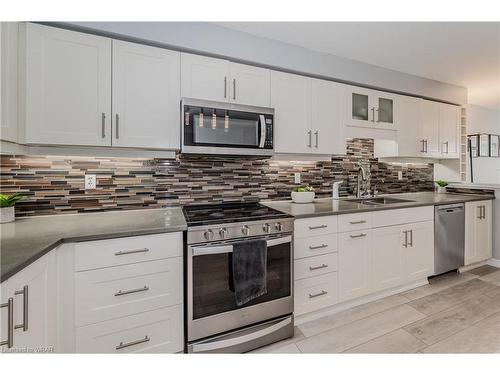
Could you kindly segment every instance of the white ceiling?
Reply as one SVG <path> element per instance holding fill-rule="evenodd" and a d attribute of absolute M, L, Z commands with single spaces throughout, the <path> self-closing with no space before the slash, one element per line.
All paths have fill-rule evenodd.
<path fill-rule="evenodd" d="M 391 69 L 452 84 L 468 87 L 469 103 L 500 110 L 500 23 L 458 22 L 340 22 L 223 22 L 216 24 L 229 28 L 303 47 L 312 50 L 353 59 Z"/>

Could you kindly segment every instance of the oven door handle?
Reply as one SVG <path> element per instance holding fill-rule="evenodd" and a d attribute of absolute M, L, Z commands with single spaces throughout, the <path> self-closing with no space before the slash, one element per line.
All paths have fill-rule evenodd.
<path fill-rule="evenodd" d="M 244 335 L 236 337 L 229 339 L 205 343 L 193 344 L 193 353 L 211 351 L 225 348 L 233 346 L 254 340 L 268 335 L 274 332 L 279 330 L 292 322 L 291 317 L 288 318 L 267 328 Z"/>
<path fill-rule="evenodd" d="M 228 244 L 226 245 L 202 246 L 198 246 L 192 247 L 192 256 L 209 255 L 228 253 L 233 253 L 233 244 Z M 287 236 L 283 237 L 277 238 L 267 240 L 267 246 L 269 247 L 291 242 L 292 240 L 291 236 Z"/>
<path fill-rule="evenodd" d="M 265 116 L 263 115 L 259 115 L 260 133 L 260 139 L 259 148 L 264 148 L 265 143 L 266 139 L 266 131 Z"/>

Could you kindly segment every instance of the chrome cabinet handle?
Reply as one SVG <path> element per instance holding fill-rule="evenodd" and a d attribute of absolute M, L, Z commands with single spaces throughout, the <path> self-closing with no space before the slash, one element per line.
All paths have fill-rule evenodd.
<path fill-rule="evenodd" d="M 116 114 L 115 117 L 116 122 L 115 126 L 116 130 L 116 134 L 115 135 L 116 139 L 119 139 L 119 114 Z"/>
<path fill-rule="evenodd" d="M 151 341 L 150 340 L 150 339 L 147 335 L 142 339 L 126 343 L 120 342 L 120 344 L 114 348 L 117 350 L 123 349 L 125 348 L 143 343 Z"/>
<path fill-rule="evenodd" d="M 12 297 L 10 297 L 7 303 L 0 304 L 0 308 L 7 308 L 8 312 L 7 325 L 8 323 L 7 336 L 7 340 L 3 341 L 0 342 L 0 346 L 6 345 L 8 349 L 9 348 L 12 348 L 13 344 L 14 324 L 14 307 L 13 309 L 14 302 Z"/>
<path fill-rule="evenodd" d="M 311 266 L 309 267 L 310 271 L 312 271 L 320 269 L 327 268 L 328 266 L 327 264 L 323 264 L 319 266 Z"/>
<path fill-rule="evenodd" d="M 428 153 L 428 140 L 425 140 L 425 153 Z"/>
<path fill-rule="evenodd" d="M 326 248 L 329 246 L 326 244 L 321 244 L 323 245 L 315 246 L 309 246 L 310 251 L 311 250 L 314 250 L 319 249 Z"/>
<path fill-rule="evenodd" d="M 236 79 L 233 79 L 233 100 L 236 100 Z"/>
<path fill-rule="evenodd" d="M 351 221 L 349 222 L 351 225 L 362 224 L 366 223 L 366 220 L 361 220 L 359 221 Z"/>
<path fill-rule="evenodd" d="M 376 111 L 377 112 L 377 116 L 376 123 L 378 123 L 381 121 L 379 119 L 380 115 L 379 108 L 377 108 Z"/>
<path fill-rule="evenodd" d="M 329 227 L 326 225 L 320 225 L 318 226 L 311 226 L 307 227 L 309 228 L 309 230 L 321 229 Z"/>
<path fill-rule="evenodd" d="M 478 206 L 479 212 L 479 217 L 478 215 L 477 219 L 482 219 L 482 207 L 484 206 Z"/>
<path fill-rule="evenodd" d="M 403 231 L 403 232 L 405 236 L 405 243 L 404 241 L 403 245 L 406 249 L 408 246 L 408 231 Z"/>
<path fill-rule="evenodd" d="M 101 116 L 101 137 L 104 138 L 106 137 L 105 130 L 105 122 L 106 116 L 104 112 L 103 112 Z"/>
<path fill-rule="evenodd" d="M 354 239 L 359 238 L 365 237 L 368 235 L 364 233 L 362 233 L 358 235 L 350 235 L 350 238 Z"/>
<path fill-rule="evenodd" d="M 323 290 L 322 291 L 316 294 L 310 294 L 309 292 L 309 298 L 311 299 L 321 296 L 328 294 L 328 292 Z"/>
<path fill-rule="evenodd" d="M 413 230 L 411 230 L 409 231 L 410 237 L 409 246 L 412 247 L 413 247 Z"/>
<path fill-rule="evenodd" d="M 130 254 L 141 253 L 145 253 L 150 251 L 149 248 L 145 248 L 141 249 L 138 249 L 122 251 L 115 252 L 115 254 L 113 255 L 117 256 Z"/>
<path fill-rule="evenodd" d="M 315 148 L 318 148 L 319 132 L 320 131 L 315 131 Z"/>
<path fill-rule="evenodd" d="M 14 326 L 14 329 L 18 329 L 22 328 L 24 332 L 28 330 L 28 287 L 29 286 L 25 285 L 22 290 L 15 291 L 14 295 L 23 295 L 23 323 Z"/>
<path fill-rule="evenodd" d="M 135 289 L 129 290 L 124 291 L 120 290 L 113 295 L 115 296 L 120 296 L 130 294 L 147 291 L 149 290 L 149 288 L 146 284 L 144 287 Z"/>
<path fill-rule="evenodd" d="M 227 98 L 227 76 L 225 76 L 224 79 L 224 98 Z"/>
<path fill-rule="evenodd" d="M 310 149 L 312 146 L 312 132 L 310 129 L 308 132 L 308 137 L 309 141 L 308 146 Z"/>
<path fill-rule="evenodd" d="M 423 138 L 420 142 L 422 143 L 422 148 L 420 152 L 423 153 L 425 153 L 425 141 Z"/>
<path fill-rule="evenodd" d="M 372 107 L 371 109 L 372 115 L 372 120 L 370 121 L 375 122 L 375 107 Z"/>

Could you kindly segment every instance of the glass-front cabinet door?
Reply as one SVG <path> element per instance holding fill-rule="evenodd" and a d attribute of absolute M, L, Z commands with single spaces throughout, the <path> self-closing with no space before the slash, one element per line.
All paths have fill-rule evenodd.
<path fill-rule="evenodd" d="M 377 99 L 376 118 L 376 122 L 380 124 L 380 123 L 385 124 L 394 124 L 394 100 L 393 98 L 378 96 Z"/>

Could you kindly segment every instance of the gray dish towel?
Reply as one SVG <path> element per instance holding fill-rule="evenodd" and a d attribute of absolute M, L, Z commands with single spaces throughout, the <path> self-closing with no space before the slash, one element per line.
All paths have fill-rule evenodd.
<path fill-rule="evenodd" d="M 267 244 L 266 240 L 250 240 L 233 244 L 232 265 L 232 278 L 236 302 L 237 306 L 241 306 L 262 295 L 267 294 Z"/>

